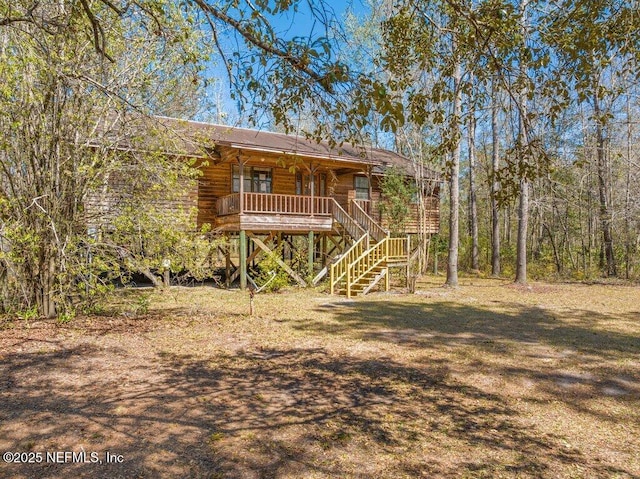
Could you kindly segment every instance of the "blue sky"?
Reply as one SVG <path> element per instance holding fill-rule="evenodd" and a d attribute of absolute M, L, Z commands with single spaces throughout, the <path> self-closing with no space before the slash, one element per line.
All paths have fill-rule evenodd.
<path fill-rule="evenodd" d="M 278 16 L 268 17 L 275 31 L 281 38 L 288 39 L 296 37 L 309 37 L 316 38 L 326 36 L 325 26 L 315 18 L 310 9 L 309 2 L 316 8 L 320 8 L 311 0 L 301 0 L 297 13 L 292 11 Z M 215 111 L 207 110 L 197 118 L 205 121 L 237 123 L 239 119 L 236 104 L 229 98 L 229 89 L 226 71 L 220 60 L 214 59 L 214 64 L 209 73 L 219 79 L 219 84 L 211 94 L 208 102 L 221 105 L 221 111 L 228 115 L 224 118 L 220 118 Z M 330 21 L 342 22 L 347 10 L 362 15 L 366 13 L 367 9 L 362 0 L 324 0 L 327 15 Z M 231 36 L 220 35 L 219 40 L 229 56 L 236 47 L 236 43 Z"/>
<path fill-rule="evenodd" d="M 278 29 L 278 33 L 284 34 L 285 38 L 300 36 L 320 36 L 324 35 L 323 25 L 317 23 L 310 11 L 308 3 L 302 1 L 299 11 L 295 13 L 286 14 L 274 19 L 274 27 Z M 367 9 L 363 4 L 361 0 L 324 0 L 328 15 L 334 14 L 337 20 L 342 20 L 345 13 L 350 10 L 355 13 L 360 14 L 364 13 Z"/>

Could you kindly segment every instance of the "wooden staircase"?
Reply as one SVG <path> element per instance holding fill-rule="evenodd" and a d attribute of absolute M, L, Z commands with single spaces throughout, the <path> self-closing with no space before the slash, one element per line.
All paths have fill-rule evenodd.
<path fill-rule="evenodd" d="M 407 262 L 409 255 L 409 238 L 391 238 L 388 232 L 370 217 L 357 203 L 352 201 L 350 205 L 353 217 L 349 215 L 340 207 L 340 215 L 344 214 L 349 218 L 333 217 L 342 224 L 342 218 L 346 223 L 356 223 L 364 233 L 356 239 L 353 245 L 330 266 L 330 294 L 344 294 L 349 298 L 356 295 L 367 293 L 384 278 L 385 291 L 389 291 L 389 267 Z M 350 229 L 355 230 L 352 224 L 350 224 Z"/>

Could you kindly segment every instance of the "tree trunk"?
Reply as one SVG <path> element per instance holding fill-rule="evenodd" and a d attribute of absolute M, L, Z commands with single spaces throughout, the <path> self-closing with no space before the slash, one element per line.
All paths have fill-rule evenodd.
<path fill-rule="evenodd" d="M 516 249 L 517 253 L 516 262 L 516 274 L 515 283 L 527 284 L 527 236 L 529 217 L 529 181 L 527 177 L 527 168 L 529 152 L 529 141 L 527 129 L 528 123 L 528 112 L 527 103 L 528 93 L 526 73 L 526 63 L 521 57 L 520 70 L 520 74 L 522 81 L 522 86 L 518 100 L 519 104 L 519 129 L 518 134 L 519 156 L 520 167 L 518 172 L 520 177 L 519 186 L 518 227 L 517 244 Z M 526 11 L 527 5 L 527 0 L 522 0 L 520 4 L 522 21 L 521 28 L 524 42 L 527 38 L 527 29 L 526 25 L 527 19 Z"/>
<path fill-rule="evenodd" d="M 625 237 L 625 279 L 630 280 L 631 260 L 631 245 L 632 237 L 630 228 L 631 208 L 631 196 L 630 192 L 631 186 L 631 171 L 632 167 L 631 158 L 631 145 L 632 131 L 630 97 L 627 93 L 626 102 L 627 130 L 626 141 L 626 170 L 625 193 L 624 231 Z"/>
<path fill-rule="evenodd" d="M 434 241 L 434 256 L 433 269 L 433 273 L 436 277 L 439 273 L 438 256 L 439 238 L 439 237 L 436 233 L 436 241 Z"/>
<path fill-rule="evenodd" d="M 476 161 L 475 148 L 475 125 L 476 127 L 475 113 L 472 111 L 469 121 L 468 139 L 469 145 L 469 174 L 470 216 L 470 231 L 472 243 L 471 254 L 471 269 L 476 272 L 480 270 L 479 263 L 479 238 L 478 225 L 477 204 L 475 178 Z"/>
<path fill-rule="evenodd" d="M 141 272 L 145 277 L 151 281 L 154 287 L 158 288 L 162 288 L 163 284 L 162 280 L 157 277 L 149 268 L 143 267 L 145 268 L 141 268 Z"/>
<path fill-rule="evenodd" d="M 492 107 L 491 114 L 492 136 L 492 159 L 491 182 L 491 201 L 492 223 L 492 254 L 491 258 L 492 262 L 492 276 L 497 277 L 501 275 L 500 252 L 500 221 L 497 195 L 499 187 L 497 176 L 499 167 L 499 148 L 498 125 L 498 104 L 496 96 L 497 92 L 494 83 L 492 86 Z"/>
<path fill-rule="evenodd" d="M 605 150 L 605 142 L 604 127 L 602 123 L 600 104 L 596 87 L 593 99 L 596 122 L 596 142 L 598 191 L 599 195 L 599 211 L 603 240 L 602 254 L 605 262 L 604 269 L 605 276 L 612 277 L 617 276 L 617 271 L 613 247 L 613 241 L 611 227 L 611 214 L 609 204 L 609 191 L 606 153 Z"/>
<path fill-rule="evenodd" d="M 51 245 L 44 245 L 37 273 L 32 277 L 32 289 L 39 316 L 47 318 L 51 318 L 56 316 L 56 302 L 54 296 L 54 292 L 55 278 L 57 274 L 56 263 Z"/>
<path fill-rule="evenodd" d="M 460 60 L 456 59 L 453 78 L 454 84 L 454 95 L 453 116 L 451 124 L 451 135 L 454 141 L 451 158 L 451 163 L 449 171 L 450 177 L 450 204 L 449 227 L 449 257 L 448 255 L 446 286 L 454 287 L 458 287 L 458 252 L 459 230 L 459 178 L 460 146 L 460 131 L 459 123 L 461 115 L 462 93 L 460 86 L 462 76 Z M 456 51 L 457 47 L 455 40 L 452 43 L 452 50 L 454 55 L 457 55 Z"/>
<path fill-rule="evenodd" d="M 527 235 L 529 215 L 529 183 L 525 177 L 520 180 L 520 186 L 518 212 L 518 228 L 517 243 L 516 276 L 515 283 L 527 284 Z"/>

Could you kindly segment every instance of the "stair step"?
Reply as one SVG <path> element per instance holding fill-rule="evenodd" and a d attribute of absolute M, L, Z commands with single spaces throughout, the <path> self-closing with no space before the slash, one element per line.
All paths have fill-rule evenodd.
<path fill-rule="evenodd" d="M 371 283 L 378 275 L 372 275 L 370 276 L 366 276 L 353 283 L 352 282 L 352 287 L 355 285 L 367 285 Z"/>

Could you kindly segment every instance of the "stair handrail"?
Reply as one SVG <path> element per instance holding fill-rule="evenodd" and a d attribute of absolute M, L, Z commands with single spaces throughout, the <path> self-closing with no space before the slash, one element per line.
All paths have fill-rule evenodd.
<path fill-rule="evenodd" d="M 365 230 L 355 219 L 350 216 L 334 198 L 332 198 L 332 212 L 333 218 L 341 224 L 353 239 L 359 240 L 367 233 Z"/>
<path fill-rule="evenodd" d="M 348 265 L 346 278 L 347 284 L 347 297 L 351 298 L 351 286 L 356 283 L 381 264 L 385 264 L 389 261 L 390 257 L 394 259 L 407 256 L 409 248 L 409 238 L 399 238 L 385 237 L 370 248 L 365 251 L 352 262 Z"/>
<path fill-rule="evenodd" d="M 387 256 L 386 261 L 392 261 L 403 260 L 408 261 L 409 257 L 409 237 L 390 237 L 385 240 L 388 242 L 387 252 Z"/>
<path fill-rule="evenodd" d="M 351 288 L 352 284 L 356 283 L 376 267 L 385 262 L 388 256 L 388 237 L 385 237 L 373 246 L 365 251 L 352 262 L 348 265 L 346 273 L 347 297 L 351 298 Z"/>
<path fill-rule="evenodd" d="M 365 232 L 363 236 L 359 239 L 344 253 L 340 257 L 337 262 L 330 264 L 330 294 L 334 295 L 335 288 L 346 275 L 349 264 L 354 261 L 354 259 L 359 257 L 367 248 L 369 240 L 369 235 Z"/>
<path fill-rule="evenodd" d="M 384 238 L 389 236 L 390 233 L 375 221 L 355 200 L 349 200 L 352 207 L 352 215 L 356 222 L 370 234 L 376 241 L 380 241 Z"/>

